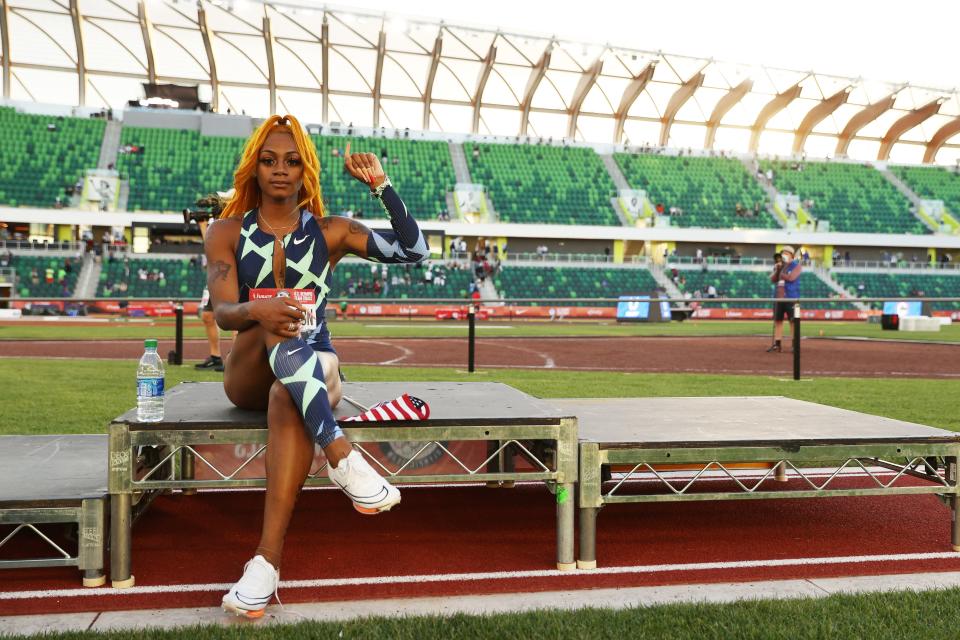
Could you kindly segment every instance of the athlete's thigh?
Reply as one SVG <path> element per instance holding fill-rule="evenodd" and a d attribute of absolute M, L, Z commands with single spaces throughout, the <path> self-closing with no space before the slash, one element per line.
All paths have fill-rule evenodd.
<path fill-rule="evenodd" d="M 320 361 L 323 368 L 329 401 L 332 408 L 336 407 L 342 396 L 342 388 L 339 373 L 339 360 L 337 354 L 329 351 L 317 351 L 316 354 Z"/>
<path fill-rule="evenodd" d="M 238 333 L 234 341 L 233 346 L 225 361 L 224 388 L 227 396 L 237 407 L 254 410 L 265 410 L 268 405 L 271 385 L 276 378 L 270 367 L 264 342 L 263 328 L 258 325 Z"/>

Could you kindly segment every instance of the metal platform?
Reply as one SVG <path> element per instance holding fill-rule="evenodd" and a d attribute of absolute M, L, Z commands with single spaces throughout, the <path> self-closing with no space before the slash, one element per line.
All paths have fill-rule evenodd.
<path fill-rule="evenodd" d="M 0 549 L 25 535 L 35 535 L 54 556 L 0 560 L 0 568 L 76 566 L 83 571 L 83 586 L 101 586 L 105 581 L 103 570 L 104 561 L 105 518 L 107 495 L 107 437 L 102 435 L 0 436 L 0 524 L 15 526 L 0 542 Z M 77 524 L 77 553 L 72 553 L 43 533 L 40 526 L 53 523 Z"/>
<path fill-rule="evenodd" d="M 596 567 L 596 518 L 599 507 L 618 503 L 699 500 L 755 499 L 906 494 L 938 494 L 953 510 L 952 545 L 960 552 L 960 528 L 957 521 L 958 502 L 957 459 L 960 454 L 960 434 L 930 427 L 781 397 L 732 397 L 718 398 L 574 399 L 552 401 L 556 406 L 578 417 L 580 452 L 579 518 L 580 540 L 578 567 Z M 762 462 L 767 471 L 749 480 L 733 470 L 734 466 Z M 867 478 L 867 486 L 850 486 L 845 475 L 852 468 Z M 604 486 L 604 477 L 611 467 L 624 471 L 618 481 Z M 805 471 L 813 467 L 831 469 L 824 478 Z M 644 480 L 642 490 L 626 493 L 634 480 Z M 777 483 L 777 473 L 799 482 Z M 728 481 L 725 489 L 718 490 L 717 476 Z"/>
<path fill-rule="evenodd" d="M 574 484 L 577 480 L 577 440 L 576 419 L 551 404 L 499 383 L 397 383 L 346 383 L 342 393 L 365 407 L 407 393 L 428 401 L 432 412 L 428 421 L 379 423 L 344 423 L 344 433 L 391 483 L 428 483 L 545 481 L 557 497 L 557 565 L 563 569 L 574 568 Z M 109 427 L 109 492 L 111 496 L 111 581 L 116 588 L 131 586 L 131 528 L 135 513 L 134 497 L 146 497 L 169 489 L 194 490 L 200 488 L 265 486 L 265 477 L 260 466 L 267 439 L 266 413 L 238 410 L 227 400 L 221 383 L 183 383 L 167 393 L 164 421 L 140 424 L 132 410 L 115 419 Z M 328 484 L 325 460 L 318 456 L 305 484 L 312 485 Z M 334 413 L 339 418 L 361 412 L 347 402 L 341 402 Z"/>

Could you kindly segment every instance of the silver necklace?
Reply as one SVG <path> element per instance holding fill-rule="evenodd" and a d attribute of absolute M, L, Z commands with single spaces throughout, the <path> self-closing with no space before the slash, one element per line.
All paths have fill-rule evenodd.
<path fill-rule="evenodd" d="M 280 235 L 276 231 L 274 227 L 267 222 L 265 217 L 262 213 L 262 211 L 258 211 L 258 214 L 261 221 L 274 236 L 276 240 L 280 240 Z M 288 221 L 287 225 L 279 227 L 282 229 L 286 229 L 286 226 L 290 224 Z M 299 212 L 295 210 L 290 213 L 295 214 Z M 292 229 L 283 235 L 287 235 Z"/>

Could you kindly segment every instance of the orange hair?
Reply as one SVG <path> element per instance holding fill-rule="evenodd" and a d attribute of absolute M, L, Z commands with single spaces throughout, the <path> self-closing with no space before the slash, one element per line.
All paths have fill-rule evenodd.
<path fill-rule="evenodd" d="M 262 123 L 246 142 L 240 161 L 234 173 L 234 194 L 229 200 L 222 211 L 221 218 L 238 217 L 260 205 L 261 194 L 256 178 L 258 155 L 268 135 L 277 130 L 289 132 L 293 137 L 302 160 L 303 172 L 303 183 L 298 195 L 300 199 L 298 208 L 305 207 L 318 217 L 325 215 L 319 180 L 320 164 L 314 145 L 297 119 L 291 115 L 272 115 Z"/>

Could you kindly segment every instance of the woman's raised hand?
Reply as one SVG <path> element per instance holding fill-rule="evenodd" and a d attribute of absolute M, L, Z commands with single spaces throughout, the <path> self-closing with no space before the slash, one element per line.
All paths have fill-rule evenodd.
<path fill-rule="evenodd" d="M 372 153 L 350 153 L 350 142 L 347 142 L 344 154 L 344 165 L 351 175 L 358 180 L 366 184 L 373 190 L 381 184 L 385 178 L 385 174 L 380 162 L 376 155 Z"/>

